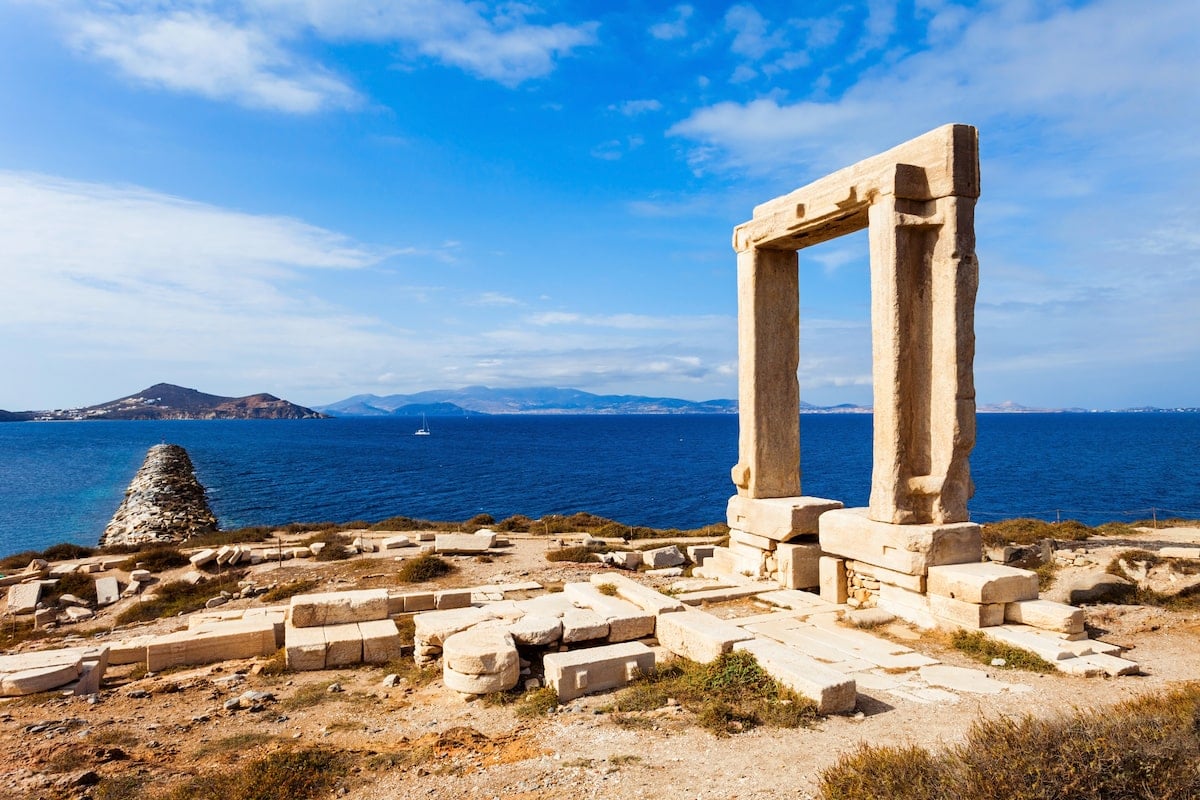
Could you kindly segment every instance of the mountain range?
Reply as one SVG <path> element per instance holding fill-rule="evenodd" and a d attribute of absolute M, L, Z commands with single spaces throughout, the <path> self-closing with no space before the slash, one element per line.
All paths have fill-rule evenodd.
<path fill-rule="evenodd" d="M 736 414 L 736 401 L 724 399 L 696 402 L 674 398 L 650 397 L 631 395 L 599 395 L 571 388 L 535 387 L 496 389 L 483 386 L 470 386 L 459 389 L 428 390 L 412 394 L 398 394 L 383 396 L 368 394 L 356 395 L 334 403 L 316 407 L 323 413 L 333 416 L 452 416 L 496 414 Z"/>
<path fill-rule="evenodd" d="M 321 413 L 265 393 L 233 398 L 206 394 L 196 390 L 165 383 L 159 383 L 134 394 L 104 403 L 81 408 L 10 412 L 0 410 L 0 421 L 154 420 L 209 419 L 316 419 L 325 417 Z"/>

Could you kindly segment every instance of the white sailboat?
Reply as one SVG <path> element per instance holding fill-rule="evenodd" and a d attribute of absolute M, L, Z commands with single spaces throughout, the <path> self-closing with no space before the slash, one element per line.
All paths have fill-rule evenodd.
<path fill-rule="evenodd" d="M 421 428 L 416 431 L 414 435 L 422 436 L 426 436 L 431 435 L 427 422 L 425 414 L 422 414 L 422 421 Z"/>

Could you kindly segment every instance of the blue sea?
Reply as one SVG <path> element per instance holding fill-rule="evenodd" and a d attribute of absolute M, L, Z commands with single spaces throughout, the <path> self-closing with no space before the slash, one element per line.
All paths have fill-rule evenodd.
<path fill-rule="evenodd" d="M 0 554 L 40 548 L 63 541 L 94 545 L 151 445 L 165 441 L 186 447 L 223 528 L 304 521 L 379 520 L 393 515 L 460 521 L 483 511 L 497 517 L 587 511 L 634 525 L 691 528 L 722 520 L 732 486 L 728 472 L 737 459 L 737 417 L 719 416 L 508 416 L 431 419 L 432 436 L 413 436 L 420 421 L 406 418 L 291 421 L 66 422 L 0 424 Z M 1016 516 L 1075 518 L 1089 524 L 1163 516 L 1200 517 L 1200 414 L 1113 414 L 980 415 L 972 466 L 977 492 L 969 507 L 978 522 Z M 851 506 L 866 504 L 870 485 L 872 421 L 870 415 L 805 415 L 801 421 L 803 493 L 837 499 Z"/>

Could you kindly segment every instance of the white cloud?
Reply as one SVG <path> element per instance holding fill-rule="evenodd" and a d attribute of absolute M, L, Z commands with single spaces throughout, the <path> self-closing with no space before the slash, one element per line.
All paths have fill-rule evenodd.
<path fill-rule="evenodd" d="M 770 25 L 754 6 L 747 4 L 739 4 L 731 7 L 726 13 L 724 20 L 726 29 L 735 34 L 731 47 L 732 52 L 752 60 L 761 59 L 768 53 L 785 45 L 786 41 L 783 31 Z"/>
<path fill-rule="evenodd" d="M 307 53 L 312 38 L 329 43 L 371 43 L 398 46 L 407 61 L 429 59 L 511 87 L 554 70 L 556 60 L 595 42 L 597 25 L 593 22 L 538 24 L 527 20 L 533 9 L 516 3 L 492 8 L 463 0 L 262 0 L 214 4 L 205 0 L 121 0 L 100 4 L 69 0 L 53 8 L 73 47 L 80 53 L 110 64 L 138 82 L 259 108 L 300 114 L 360 104 L 359 92 Z"/>
<path fill-rule="evenodd" d="M 694 15 L 694 9 L 691 5 L 684 4 L 676 6 L 673 10 L 673 19 L 652 25 L 649 30 L 652 37 L 661 40 L 672 40 L 686 37 L 688 33 L 688 20 Z"/>
<path fill-rule="evenodd" d="M 663 106 L 661 102 L 655 99 L 641 99 L 626 101 L 609 107 L 610 110 L 617 111 L 626 116 L 635 116 L 645 113 L 661 110 Z"/>

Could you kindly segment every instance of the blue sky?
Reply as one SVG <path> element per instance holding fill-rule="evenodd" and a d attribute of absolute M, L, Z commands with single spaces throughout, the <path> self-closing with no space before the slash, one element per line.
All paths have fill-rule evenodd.
<path fill-rule="evenodd" d="M 311 406 L 365 391 L 382 394 L 469 385 L 545 385 L 701 399 L 736 396 L 735 260 L 729 236 L 754 205 L 949 121 L 977 125 L 981 135 L 983 195 L 978 207 L 977 394 L 981 403 L 1011 400 L 1034 406 L 1200 405 L 1200 4 L 1193 2 L 875 2 L 808 3 L 484 2 L 383 0 L 0 0 L 0 371 L 0 409 L 91 405 L 163 380 L 229 396 L 265 390 Z M 871 401 L 866 237 L 860 233 L 801 253 L 801 397 L 817 404 Z"/>

